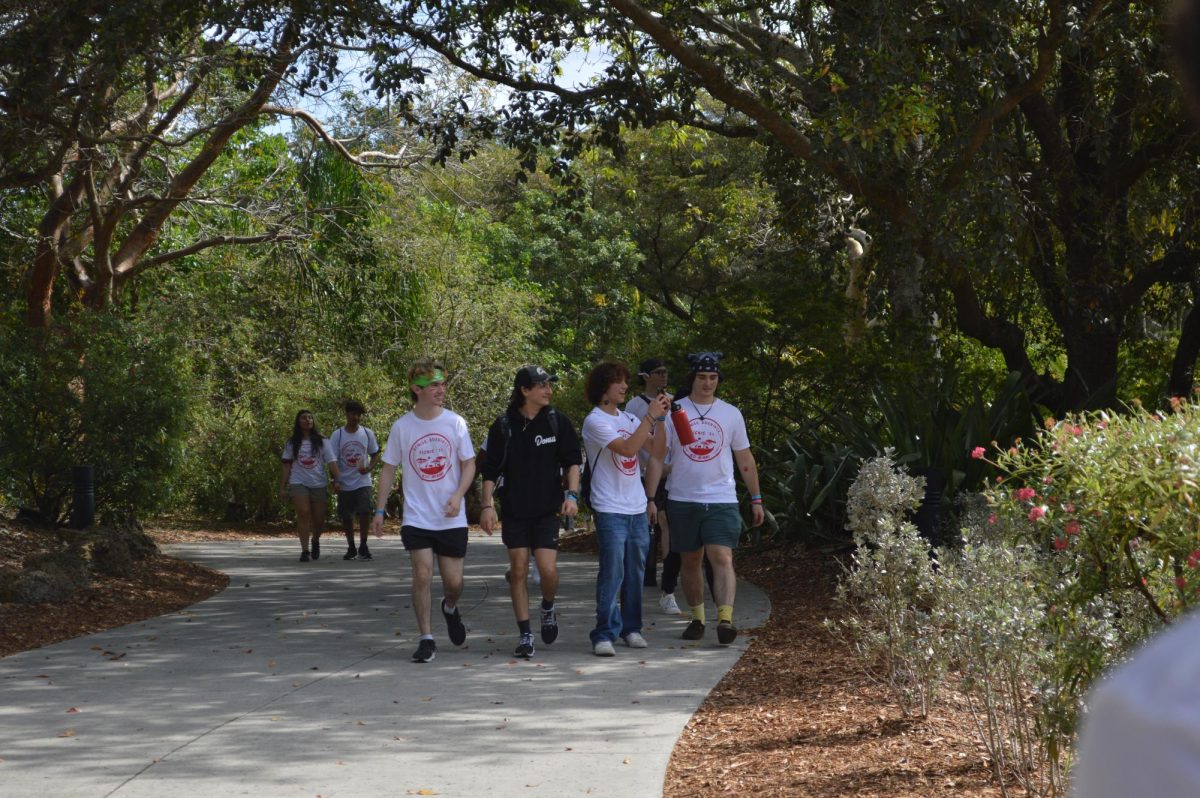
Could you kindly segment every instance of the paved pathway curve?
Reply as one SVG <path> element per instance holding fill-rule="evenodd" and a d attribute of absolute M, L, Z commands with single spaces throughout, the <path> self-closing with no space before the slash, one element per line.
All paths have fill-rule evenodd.
<path fill-rule="evenodd" d="M 645 613 L 650 648 L 636 652 L 619 644 L 615 659 L 593 657 L 587 636 L 594 619 L 594 558 L 562 554 L 559 640 L 527 662 L 512 659 L 516 629 L 503 576 L 507 559 L 498 539 L 471 538 L 462 606 L 469 639 L 458 650 L 449 643 L 435 604 L 436 661 L 420 665 L 409 661 L 417 637 L 409 600 L 408 562 L 397 537 L 375 542 L 373 562 L 343 561 L 337 535 L 326 535 L 328 553 L 318 563 L 296 563 L 296 543 L 277 540 L 178 545 L 171 552 L 231 574 L 230 586 L 217 596 L 178 613 L 0 659 L 0 796 L 19 797 L 315 796 L 659 796 L 671 749 L 693 711 L 743 652 L 745 639 L 726 649 L 716 645 L 714 625 L 699 645 L 678 639 L 686 620 L 660 614 L 656 589 L 648 590 Z M 745 582 L 739 584 L 737 625 L 745 629 L 765 622 L 770 608 L 763 593 Z"/>

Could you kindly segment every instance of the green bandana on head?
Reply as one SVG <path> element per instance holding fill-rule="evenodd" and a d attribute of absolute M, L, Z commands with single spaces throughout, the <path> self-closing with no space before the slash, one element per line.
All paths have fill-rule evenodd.
<path fill-rule="evenodd" d="M 418 387 L 423 389 L 428 387 L 432 384 L 445 381 L 445 374 L 440 370 L 436 370 L 432 375 L 422 375 L 414 378 L 413 383 Z"/>

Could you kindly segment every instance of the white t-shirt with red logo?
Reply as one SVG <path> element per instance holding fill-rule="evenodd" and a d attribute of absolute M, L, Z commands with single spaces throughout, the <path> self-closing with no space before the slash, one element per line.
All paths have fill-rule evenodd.
<path fill-rule="evenodd" d="M 290 439 L 286 442 L 282 455 L 282 461 L 292 460 L 289 484 L 299 484 L 311 488 L 327 487 L 326 465 L 336 460 L 336 455 L 328 438 L 324 439 L 321 449 L 314 452 L 310 439 L 302 439 L 298 456 L 294 456 L 292 443 Z"/>
<path fill-rule="evenodd" d="M 354 432 L 350 432 L 344 427 L 338 429 L 329 437 L 337 454 L 341 488 L 345 491 L 351 491 L 364 487 L 371 487 L 372 477 L 370 473 L 363 474 L 358 471 L 359 467 L 369 464 L 371 457 L 380 450 L 372 430 L 360 425 Z"/>
<path fill-rule="evenodd" d="M 636 453 L 628 456 L 620 455 L 607 447 L 613 440 L 630 438 L 640 425 L 640 419 L 624 411 L 609 414 L 597 407 L 593 409 L 585 419 L 582 428 L 582 435 L 591 471 L 590 480 L 590 506 L 597 511 L 630 515 L 644 513 L 648 505 L 641 477 L 639 458 Z"/>
<path fill-rule="evenodd" d="M 667 488 L 670 500 L 704 503 L 737 503 L 734 477 L 735 467 L 733 452 L 749 449 L 750 445 L 743 416 L 737 408 L 717 398 L 712 405 L 695 404 L 689 396 L 679 403 L 688 415 L 695 442 L 687 447 L 681 446 L 670 420 L 663 425 L 668 429 L 666 462 L 672 467 L 667 479 Z"/>
<path fill-rule="evenodd" d="M 403 505 L 402 525 L 433 531 L 467 527 L 465 501 L 461 502 L 457 516 L 447 517 L 443 512 L 443 507 L 457 489 L 461 475 L 461 461 L 473 458 L 475 454 L 465 420 L 454 412 L 444 409 L 432 420 L 422 420 L 412 412 L 405 414 L 392 425 L 382 459 L 386 463 L 402 469 Z"/>

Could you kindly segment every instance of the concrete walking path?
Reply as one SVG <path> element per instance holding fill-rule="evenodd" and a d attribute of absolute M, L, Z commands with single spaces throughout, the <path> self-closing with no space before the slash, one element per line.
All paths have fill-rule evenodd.
<path fill-rule="evenodd" d="M 418 636 L 409 601 L 409 566 L 398 537 L 375 541 L 373 562 L 343 561 L 344 538 L 326 533 L 321 561 L 299 564 L 297 542 L 276 540 L 177 545 L 170 552 L 230 574 L 226 591 L 178 613 L 0 659 L 0 794 L 8 798 L 219 796 L 534 796 L 660 796 L 670 752 L 693 711 L 744 651 L 745 636 L 726 649 L 716 644 L 714 607 L 706 639 L 697 644 L 678 639 L 687 619 L 660 613 L 657 588 L 647 588 L 644 615 L 649 649 L 633 651 L 618 642 L 616 658 L 593 657 L 587 635 L 594 622 L 594 557 L 560 554 L 560 639 L 549 647 L 539 642 L 533 661 L 513 660 L 517 632 L 504 575 L 508 559 L 498 538 L 471 537 L 461 609 L 469 632 L 464 647 L 450 645 L 438 607 L 441 581 L 435 576 L 434 632 L 439 646 L 435 662 L 411 663 Z M 762 592 L 742 581 L 738 589 L 736 624 L 747 629 L 766 622 L 770 606 Z"/>

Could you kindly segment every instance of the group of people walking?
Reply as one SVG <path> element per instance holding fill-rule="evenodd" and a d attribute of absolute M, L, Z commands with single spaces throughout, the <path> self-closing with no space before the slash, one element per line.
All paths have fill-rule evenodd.
<path fill-rule="evenodd" d="M 316 430 L 311 411 L 300 411 L 282 456 L 281 489 L 294 503 L 303 562 L 318 558 L 327 501 L 325 470 L 330 472 L 348 545 L 345 559 L 370 559 L 366 532 L 380 537 L 398 467 L 403 499 L 401 538 L 412 564 L 412 601 L 421 638 L 412 660 L 425 663 L 437 657 L 432 626 L 432 583 L 435 556 L 442 581 L 441 611 L 451 643 L 463 645 L 467 631 L 459 609 L 468 536 L 465 499 L 478 470 L 482 477 L 481 527 L 490 537 L 499 529 L 510 560 L 510 593 L 519 634 L 514 656 L 529 659 L 536 653 L 526 581 L 532 560 L 540 577 L 539 636 L 546 646 L 557 640 L 557 554 L 560 528 L 572 525 L 582 499 L 591 507 L 600 552 L 596 591 L 596 623 L 590 635 L 594 655 L 615 656 L 618 641 L 633 649 L 648 646 L 642 631 L 642 593 L 653 529 L 660 529 L 664 561 L 662 607 L 679 611 L 672 592 L 675 575 L 680 577 L 691 618 L 682 638 L 703 640 L 708 622 L 703 596 L 703 567 L 711 566 L 710 584 L 717 607 L 717 642 L 727 646 L 738 637 L 733 621 L 736 580 L 732 556 L 742 528 L 733 472 L 738 471 L 750 495 L 753 526 L 764 521 L 757 469 L 741 412 L 715 395 L 721 381 L 721 352 L 688 355 L 689 372 L 678 397 L 666 394 L 667 368 L 661 359 L 646 360 L 637 374 L 644 391 L 626 402 L 632 376 L 622 363 L 604 362 L 590 371 L 584 385 L 591 408 L 578 434 L 568 418 L 552 406 L 554 376 L 536 364 L 518 369 L 507 409 L 491 425 L 477 458 L 464 418 L 445 408 L 447 370 L 431 360 L 415 362 L 407 376 L 414 407 L 392 425 L 383 454 L 372 431 L 361 425 L 362 405 L 347 403 L 347 424 L 325 440 Z M 673 404 L 687 416 L 684 436 L 667 420 Z M 371 471 L 383 459 L 373 516 L 370 493 Z M 357 547 L 354 520 L 360 521 Z"/>

